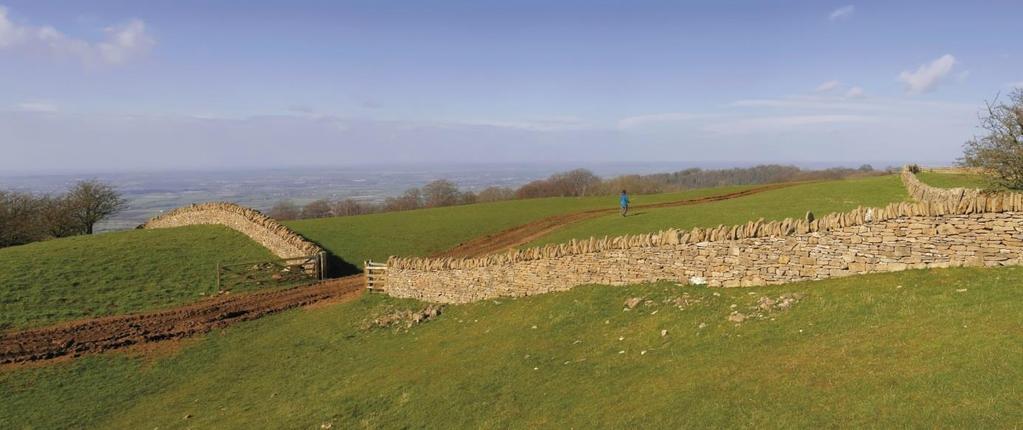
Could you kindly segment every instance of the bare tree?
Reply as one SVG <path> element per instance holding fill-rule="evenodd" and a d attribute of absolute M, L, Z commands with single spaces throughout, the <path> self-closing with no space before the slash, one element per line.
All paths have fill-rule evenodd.
<path fill-rule="evenodd" d="M 92 234 L 95 224 L 121 211 L 127 206 L 127 202 L 115 188 L 108 184 L 93 179 L 77 182 L 66 196 L 70 216 L 81 227 L 85 234 Z"/>
<path fill-rule="evenodd" d="M 0 247 L 18 245 L 44 239 L 46 234 L 40 215 L 41 204 L 40 199 L 30 194 L 17 192 L 0 191 Z"/>
<path fill-rule="evenodd" d="M 489 202 L 508 200 L 515 198 L 515 192 L 513 189 L 505 187 L 491 186 L 480 191 L 477 195 L 477 201 L 482 203 Z"/>
<path fill-rule="evenodd" d="M 301 214 L 299 207 L 290 201 L 279 201 L 269 210 L 268 215 L 270 217 L 279 220 L 289 220 L 298 219 Z"/>
<path fill-rule="evenodd" d="M 301 217 L 306 219 L 313 218 L 323 218 L 331 216 L 331 205 L 329 201 L 325 199 L 318 199 L 307 204 L 302 208 Z"/>
<path fill-rule="evenodd" d="M 460 192 L 457 186 L 448 180 L 440 179 L 431 182 L 425 185 L 422 189 L 424 204 L 427 207 L 435 207 L 456 205 L 460 203 Z"/>
<path fill-rule="evenodd" d="M 398 197 L 391 197 L 386 199 L 384 203 L 384 209 L 390 211 L 400 211 L 417 209 L 423 207 L 423 196 L 421 190 L 418 188 L 410 188 L 402 195 Z"/>
<path fill-rule="evenodd" d="M 336 216 L 350 216 L 359 215 L 372 212 L 372 208 L 353 199 L 348 198 L 335 202 L 332 206 L 332 213 Z"/>
<path fill-rule="evenodd" d="M 988 174 L 993 185 L 1014 189 L 1023 189 L 1023 89 L 1017 89 L 1010 94 L 1008 103 L 999 103 L 996 96 L 995 101 L 987 103 L 987 112 L 981 116 L 981 127 L 988 133 L 983 136 L 975 137 L 964 144 L 964 155 L 960 163 L 966 167 L 977 168 Z"/>

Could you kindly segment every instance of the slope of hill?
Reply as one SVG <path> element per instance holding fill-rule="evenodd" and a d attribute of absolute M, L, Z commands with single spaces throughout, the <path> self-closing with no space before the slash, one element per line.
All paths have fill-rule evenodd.
<path fill-rule="evenodd" d="M 370 259 L 382 261 L 391 255 L 424 256 L 450 248 L 468 240 L 553 215 L 602 208 L 616 208 L 617 196 L 599 196 L 595 197 L 571 197 L 516 200 L 461 206 L 456 206 L 357 216 L 290 221 L 285 224 L 351 264 L 361 266 L 362 262 Z M 636 203 L 661 203 L 729 193 L 751 188 L 747 186 L 698 189 L 683 192 L 634 196 Z"/>
<path fill-rule="evenodd" d="M 216 263 L 223 261 L 247 261 L 274 258 L 269 252 L 242 234 L 221 226 L 194 226 L 163 230 L 136 230 L 60 239 L 0 249 L 0 330 L 40 325 L 70 319 L 125 313 L 175 305 L 196 300 L 214 287 Z"/>
<path fill-rule="evenodd" d="M 1009 427 L 1023 419 L 1023 339 L 1019 314 L 1023 309 L 1023 268 L 977 269 L 960 268 L 883 274 L 751 289 L 715 289 L 659 284 L 624 287 L 588 287 L 548 295 L 446 307 L 437 319 L 408 329 L 366 327 L 366 322 L 401 309 L 418 310 L 423 304 L 371 295 L 352 303 L 289 312 L 232 327 L 163 351 L 85 357 L 46 366 L 0 370 L 0 428 L 59 427 L 69 424 L 93 428 L 315 428 L 330 422 L 334 428 L 625 427 L 639 424 L 665 428 L 692 427 Z M 625 301 L 641 297 L 634 309 L 626 311 Z"/>
<path fill-rule="evenodd" d="M 987 180 L 983 176 L 972 173 L 952 172 L 930 171 L 925 170 L 916 174 L 917 178 L 924 183 L 934 187 L 945 188 L 985 188 L 989 185 Z"/>
<path fill-rule="evenodd" d="M 693 227 L 709 227 L 740 224 L 763 217 L 768 221 L 787 218 L 802 218 L 808 210 L 819 216 L 833 212 L 842 212 L 854 209 L 859 206 L 880 207 L 892 202 L 909 199 L 898 175 L 883 176 L 803 184 L 740 198 L 691 206 L 635 210 L 630 216 L 623 218 L 617 215 L 610 215 L 577 223 L 534 241 L 531 245 L 566 242 L 572 239 L 587 239 L 592 236 L 599 237 L 654 232 L 670 228 L 689 229 Z"/>

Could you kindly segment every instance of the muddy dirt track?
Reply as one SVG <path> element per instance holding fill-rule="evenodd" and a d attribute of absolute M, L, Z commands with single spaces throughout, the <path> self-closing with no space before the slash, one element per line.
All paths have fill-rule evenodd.
<path fill-rule="evenodd" d="M 348 301 L 362 293 L 365 283 L 363 276 L 356 275 L 288 289 L 235 295 L 222 295 L 185 306 L 168 310 L 74 321 L 51 326 L 10 333 L 0 334 L 0 364 L 26 362 L 93 353 L 163 340 L 177 339 L 203 333 L 238 322 L 250 320 L 289 309 L 325 301 Z M 616 208 L 610 208 L 552 216 L 461 244 L 436 256 L 478 256 L 526 244 L 557 229 L 576 222 L 616 212 Z M 738 192 L 679 201 L 635 206 L 634 209 L 642 209 L 692 205 L 727 200 L 794 185 L 790 182 L 754 188 Z"/>
<path fill-rule="evenodd" d="M 555 215 L 489 235 L 460 244 L 453 248 L 431 255 L 431 257 L 468 257 L 485 255 L 521 246 L 529 243 L 554 231 L 574 223 L 618 212 L 618 208 L 605 208 L 579 212 Z M 800 183 L 778 183 L 749 189 L 732 193 L 708 196 L 699 198 L 668 202 L 631 206 L 630 210 L 661 208 L 701 204 L 733 199 L 799 184 Z"/>
<path fill-rule="evenodd" d="M 156 312 L 107 317 L 63 323 L 58 325 L 5 334 L 0 337 L 0 364 L 47 359 L 68 355 L 74 356 L 124 347 L 149 342 L 181 338 L 207 332 L 212 329 L 329 299 L 340 301 L 357 297 L 365 286 L 362 276 L 351 276 L 322 282 L 311 286 L 294 287 L 289 289 L 237 295 L 223 295 L 182 307 Z"/>

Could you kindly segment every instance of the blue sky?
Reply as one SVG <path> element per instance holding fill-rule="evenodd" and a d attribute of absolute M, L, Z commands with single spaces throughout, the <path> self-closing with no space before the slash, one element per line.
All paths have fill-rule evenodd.
<path fill-rule="evenodd" d="M 537 162 L 674 161 L 691 166 L 707 162 L 951 162 L 959 155 L 962 142 L 976 132 L 976 116 L 984 101 L 1023 85 L 1023 52 L 1016 39 L 1022 2 L 739 2 L 535 2 L 151 1 L 60 2 L 0 0 L 0 171 L 177 169 L 356 164 L 372 162 Z"/>

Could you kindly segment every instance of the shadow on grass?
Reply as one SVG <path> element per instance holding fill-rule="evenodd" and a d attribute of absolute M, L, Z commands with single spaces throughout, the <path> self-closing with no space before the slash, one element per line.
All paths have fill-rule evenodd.
<path fill-rule="evenodd" d="M 326 260 L 324 270 L 324 278 L 335 278 L 359 274 L 362 273 L 362 269 L 359 267 L 329 252 L 326 255 Z"/>

